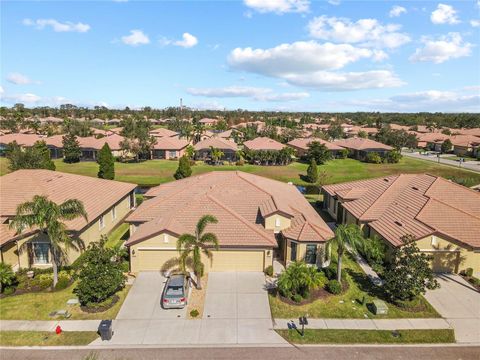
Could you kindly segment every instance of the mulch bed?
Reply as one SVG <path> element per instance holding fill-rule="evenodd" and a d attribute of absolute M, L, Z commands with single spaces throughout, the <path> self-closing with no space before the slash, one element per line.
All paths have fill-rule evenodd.
<path fill-rule="evenodd" d="M 300 306 L 312 303 L 317 300 L 324 299 L 334 295 L 329 292 L 324 288 L 320 287 L 310 292 L 309 297 L 305 299 L 300 302 L 296 302 L 289 298 L 283 297 L 277 290 L 276 297 L 283 302 L 290 305 L 296 306 Z M 342 292 L 334 296 L 341 295 L 347 291 L 349 287 L 347 280 L 342 280 Z"/>
<path fill-rule="evenodd" d="M 90 307 L 86 306 L 80 306 L 80 309 L 85 312 L 90 313 L 97 313 L 106 311 L 115 305 L 120 299 L 118 295 L 113 295 L 110 303 L 103 306 Z"/>

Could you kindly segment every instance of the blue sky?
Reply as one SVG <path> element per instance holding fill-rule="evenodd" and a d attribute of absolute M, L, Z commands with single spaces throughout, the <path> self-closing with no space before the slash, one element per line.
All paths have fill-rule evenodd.
<path fill-rule="evenodd" d="M 194 108 L 311 111 L 480 111 L 480 5 L 478 1 L 441 2 L 268 0 L 171 2 L 131 1 L 34 1 L 1 1 L 1 103 L 8 106 L 20 101 L 27 106 L 56 106 L 65 103 L 87 106 L 103 105 L 114 108 L 151 106 L 156 107 L 177 106 L 181 97 L 185 104 Z"/>

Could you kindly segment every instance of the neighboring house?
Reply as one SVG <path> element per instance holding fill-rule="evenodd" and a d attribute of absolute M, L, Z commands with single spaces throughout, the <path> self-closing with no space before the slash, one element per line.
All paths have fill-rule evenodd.
<path fill-rule="evenodd" d="M 199 123 L 206 126 L 212 126 L 216 124 L 220 120 L 216 119 L 207 118 L 203 118 L 199 120 Z"/>
<path fill-rule="evenodd" d="M 341 150 L 345 150 L 344 148 L 335 144 L 336 143 L 329 142 L 319 138 L 297 138 L 287 143 L 287 145 L 296 150 L 297 154 L 297 157 L 301 158 L 305 157 L 309 149 L 309 144 L 313 142 L 318 142 L 326 146 L 326 147 L 332 154 L 335 158 Z"/>
<path fill-rule="evenodd" d="M 49 247 L 49 238 L 35 229 L 26 229 L 22 234 L 16 234 L 15 230 L 9 229 L 9 223 L 16 213 L 17 206 L 27 201 L 31 201 L 35 195 L 45 195 L 51 200 L 58 204 L 70 199 L 77 199 L 83 202 L 88 218 L 88 222 L 82 217 L 65 222 L 70 235 L 81 239 L 85 248 L 91 242 L 99 240 L 101 235 L 105 235 L 115 227 L 135 206 L 135 197 L 134 192 L 136 185 L 132 184 L 46 170 L 19 170 L 1 177 L 0 192 L 0 245 L 1 261 L 12 265 L 15 269 L 33 267 L 51 267 L 51 259 Z M 80 255 L 80 251 L 70 249 L 68 253 L 68 264 L 70 264 Z"/>
<path fill-rule="evenodd" d="M 177 159 L 184 155 L 186 147 L 190 144 L 188 141 L 180 139 L 177 137 L 158 137 L 153 147 L 152 154 L 152 159 Z"/>
<path fill-rule="evenodd" d="M 45 140 L 46 138 L 42 136 L 34 134 L 12 133 L 0 136 L 0 155 L 5 156 L 5 151 L 9 143 L 15 142 L 22 147 L 29 147 L 34 146 L 35 142 Z"/>
<path fill-rule="evenodd" d="M 63 158 L 64 154 L 63 147 L 63 136 L 65 135 L 55 135 L 45 138 L 45 141 L 50 151 L 51 158 L 54 159 Z"/>
<path fill-rule="evenodd" d="M 77 137 L 80 147 L 82 153 L 81 160 L 96 160 L 98 155 L 97 155 L 100 150 L 107 142 L 112 152 L 113 156 L 120 157 L 124 154 L 120 144 L 125 138 L 122 136 L 115 133 L 114 134 L 106 137 L 98 138 L 92 137 Z"/>
<path fill-rule="evenodd" d="M 441 147 L 444 141 L 450 138 L 450 137 L 451 136 L 440 133 L 427 133 L 423 134 L 419 133 L 417 137 L 417 145 L 419 148 L 423 148 L 434 151 L 441 151 Z"/>
<path fill-rule="evenodd" d="M 211 147 L 219 149 L 224 153 L 224 155 L 221 160 L 236 161 L 238 147 L 236 143 L 232 141 L 216 137 L 212 137 L 196 143 L 194 146 L 196 152 L 195 159 L 200 160 L 206 160 L 210 159 L 211 155 Z"/>
<path fill-rule="evenodd" d="M 480 128 L 473 128 L 471 129 L 450 129 L 452 134 L 469 135 L 475 136 L 480 138 Z"/>
<path fill-rule="evenodd" d="M 456 155 L 461 156 L 471 156 L 475 157 L 480 149 L 480 138 L 476 136 L 472 135 L 457 135 L 449 137 L 453 145 L 453 151 Z"/>
<path fill-rule="evenodd" d="M 147 198 L 127 219 L 131 226 L 131 235 L 126 244 L 130 250 L 131 272 L 164 270 L 180 256 L 176 248 L 178 238 L 184 233 L 194 233 L 197 221 L 204 215 L 210 214 L 218 219 L 218 224 L 209 224 L 206 231 L 216 234 L 219 241 L 219 251 L 213 251 L 212 260 L 208 259 L 202 254 L 206 272 L 213 271 L 262 271 L 273 263 L 274 255 L 286 263 L 297 260 L 303 260 L 312 265 L 325 266 L 329 261 L 329 251 L 326 243 L 335 235 L 295 186 L 243 172 L 216 171 L 164 184 L 151 189 L 145 194 Z"/>
<path fill-rule="evenodd" d="M 426 174 L 403 174 L 381 178 L 343 183 L 323 186 L 324 208 L 339 223 L 354 223 L 363 228 L 365 234 L 370 237 L 376 235 L 384 239 L 390 250 L 402 245 L 401 237 L 408 234 L 413 235 L 421 251 L 425 252 L 433 256 L 432 268 L 437 272 L 456 272 L 472 267 L 476 273 L 480 272 L 480 193 L 442 178 Z"/>
<path fill-rule="evenodd" d="M 274 140 L 267 137 L 258 137 L 252 140 L 246 141 L 243 143 L 245 150 L 256 150 L 254 151 L 263 150 L 274 150 L 278 151 L 281 150 L 286 147 L 286 145 Z"/>
<path fill-rule="evenodd" d="M 176 132 L 165 128 L 158 128 L 150 131 L 150 135 L 154 136 L 155 137 L 177 137 L 180 135 Z"/>
<path fill-rule="evenodd" d="M 370 153 L 376 153 L 383 157 L 389 152 L 393 150 L 393 147 L 384 144 L 373 140 L 354 137 L 356 138 L 349 138 L 335 141 L 334 144 L 348 149 L 350 150 L 350 156 L 358 160 L 366 160 L 367 155 Z"/>

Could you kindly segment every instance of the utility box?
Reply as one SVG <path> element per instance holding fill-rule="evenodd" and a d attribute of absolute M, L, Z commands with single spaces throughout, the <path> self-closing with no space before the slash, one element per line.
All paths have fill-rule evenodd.
<path fill-rule="evenodd" d="M 385 302 L 381 300 L 374 300 L 373 303 L 373 310 L 375 315 L 386 315 L 388 312 L 388 308 Z"/>
<path fill-rule="evenodd" d="M 113 320 L 102 320 L 99 326 L 98 331 L 101 337 L 102 341 L 107 340 L 107 341 L 111 340 L 112 336 L 113 336 L 112 321 Z"/>

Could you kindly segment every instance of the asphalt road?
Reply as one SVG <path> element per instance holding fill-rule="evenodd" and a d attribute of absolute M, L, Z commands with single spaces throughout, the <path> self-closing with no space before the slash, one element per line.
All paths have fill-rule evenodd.
<path fill-rule="evenodd" d="M 96 350 L 82 349 L 62 350 L 44 349 L 36 350 L 30 349 L 12 350 L 4 348 L 0 350 L 0 360 L 35 360 L 39 359 L 60 360 L 111 360 L 116 359 L 121 360 L 180 359 L 197 360 L 210 359 L 214 360 L 225 359 L 285 360 L 300 359 L 326 359 L 330 360 L 343 359 L 353 360 L 360 359 L 379 360 L 390 359 L 423 359 L 448 360 L 452 359 L 465 360 L 478 360 L 480 356 L 480 347 L 466 346 L 402 346 L 325 346 L 303 347 L 296 348 L 292 347 L 285 347 L 269 348 L 265 347 L 219 348 L 152 348 L 104 349 Z"/>
<path fill-rule="evenodd" d="M 477 172 L 480 172 L 480 166 L 478 162 L 472 161 L 474 162 L 465 162 L 459 165 L 459 162 L 454 160 L 446 159 L 441 157 L 440 160 L 440 164 L 452 166 Z M 402 155 L 422 160 L 438 163 L 438 158 L 435 156 L 429 156 L 421 155 L 417 153 L 402 152 Z"/>

